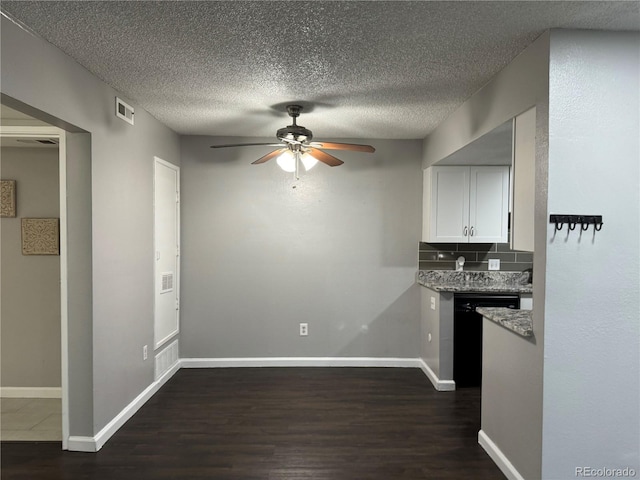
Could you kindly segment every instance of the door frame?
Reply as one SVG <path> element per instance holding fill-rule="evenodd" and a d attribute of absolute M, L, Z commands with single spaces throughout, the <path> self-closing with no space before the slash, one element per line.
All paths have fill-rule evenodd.
<path fill-rule="evenodd" d="M 180 293 L 180 258 L 181 254 L 180 249 L 180 167 L 164 160 L 154 155 L 153 200 L 153 253 L 154 257 L 153 262 L 153 273 L 154 277 L 153 284 L 153 319 L 154 323 L 153 327 L 154 333 L 153 346 L 153 350 L 156 351 L 180 333 L 180 309 L 179 305 Z M 158 278 L 156 255 L 157 250 L 156 227 L 156 204 L 155 200 L 156 190 L 156 172 L 159 164 L 176 172 L 176 238 L 177 254 L 176 269 L 174 281 L 174 286 L 176 294 L 177 308 L 177 323 L 176 330 L 163 338 L 156 338 L 156 293 Z"/>
<path fill-rule="evenodd" d="M 60 316 L 61 338 L 61 393 L 62 415 L 62 449 L 67 451 L 69 436 L 69 371 L 68 348 L 68 271 L 67 267 L 68 257 L 67 228 L 67 194 L 66 143 L 66 132 L 59 128 L 51 126 L 0 126 L 0 137 L 41 138 L 45 137 L 58 140 L 59 189 L 60 227 L 60 293 L 61 307 Z"/>

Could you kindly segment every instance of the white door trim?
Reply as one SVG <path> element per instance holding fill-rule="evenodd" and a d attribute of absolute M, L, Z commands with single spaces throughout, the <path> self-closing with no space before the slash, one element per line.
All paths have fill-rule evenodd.
<path fill-rule="evenodd" d="M 0 126 L 0 137 L 21 137 L 25 138 L 34 137 L 46 137 L 58 139 L 59 169 L 60 237 L 60 261 L 61 331 L 61 386 L 62 420 L 62 450 L 68 449 L 69 431 L 69 389 L 68 334 L 68 275 L 67 264 L 68 260 L 67 239 L 67 188 L 66 179 L 67 175 L 66 168 L 66 132 L 56 127 L 40 126 Z"/>

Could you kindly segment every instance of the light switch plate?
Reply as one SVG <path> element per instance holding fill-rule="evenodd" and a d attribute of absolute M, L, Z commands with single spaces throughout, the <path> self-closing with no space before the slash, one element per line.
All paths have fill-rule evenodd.
<path fill-rule="evenodd" d="M 500 270 L 500 260 L 498 259 L 489 259 L 488 262 L 488 270 Z"/>
<path fill-rule="evenodd" d="M 435 297 L 431 296 L 433 297 L 430 297 L 430 307 L 432 310 L 436 310 L 436 306 Z"/>

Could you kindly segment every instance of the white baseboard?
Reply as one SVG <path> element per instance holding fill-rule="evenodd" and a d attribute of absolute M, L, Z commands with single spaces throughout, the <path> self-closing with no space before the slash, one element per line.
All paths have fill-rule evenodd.
<path fill-rule="evenodd" d="M 433 370 L 428 366 L 424 360 L 418 359 L 420 363 L 419 368 L 423 369 L 422 370 L 429 379 L 436 390 L 441 391 L 456 391 L 455 382 L 452 380 L 440 380 Z"/>
<path fill-rule="evenodd" d="M 409 358 L 343 357 L 268 357 L 260 358 L 255 358 L 184 358 L 177 361 L 164 375 L 154 382 L 141 393 L 115 417 L 93 437 L 83 436 L 70 436 L 67 445 L 69 451 L 92 452 L 97 452 L 180 368 L 218 368 L 241 367 L 377 367 L 400 368 L 421 368 L 438 390 L 444 391 L 456 389 L 453 381 L 440 381 L 430 368 L 419 358 Z"/>
<path fill-rule="evenodd" d="M 154 382 L 141 393 L 104 427 L 93 437 L 74 436 L 70 436 L 67 444 L 68 450 L 86 452 L 97 452 L 163 385 L 180 369 L 180 362 L 176 362 L 167 372 Z"/>
<path fill-rule="evenodd" d="M 455 384 L 454 380 L 440 380 L 430 367 L 420 358 L 400 358 L 390 357 L 386 358 L 372 357 L 254 357 L 250 358 L 181 358 L 180 363 L 181 368 L 224 368 L 247 367 L 379 367 L 402 368 L 420 368 L 438 391 L 455 391 Z"/>
<path fill-rule="evenodd" d="M 176 362 L 167 372 L 154 382 L 141 393 L 99 432 L 95 437 L 96 447 L 95 451 L 99 451 L 108 440 L 119 429 L 161 388 L 180 368 L 180 363 Z"/>
<path fill-rule="evenodd" d="M 61 387 L 0 387 L 0 397 L 7 398 L 62 398 L 62 391 Z"/>
<path fill-rule="evenodd" d="M 81 436 L 69 436 L 67 443 L 67 448 L 69 451 L 93 453 L 97 451 L 95 437 Z"/>
<path fill-rule="evenodd" d="M 416 358 L 385 358 L 363 357 L 256 357 L 254 358 L 184 358 L 180 360 L 180 368 L 219 368 L 242 367 L 383 367 L 406 368 L 421 368 L 420 359 Z"/>
<path fill-rule="evenodd" d="M 478 442 L 504 474 L 509 480 L 524 480 L 524 479 L 499 448 L 487 435 L 483 430 L 480 430 L 478 434 Z"/>

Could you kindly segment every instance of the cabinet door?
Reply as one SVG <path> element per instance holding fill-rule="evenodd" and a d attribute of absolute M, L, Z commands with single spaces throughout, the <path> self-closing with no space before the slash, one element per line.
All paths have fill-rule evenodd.
<path fill-rule="evenodd" d="M 470 167 L 469 230 L 469 243 L 508 243 L 508 230 L 507 226 L 509 202 L 509 167 L 505 166 L 485 167 Z"/>
<path fill-rule="evenodd" d="M 423 241 L 437 243 L 458 242 L 463 243 L 468 241 L 469 207 L 469 167 L 453 167 L 447 166 L 445 167 L 431 167 L 425 171 L 424 211 L 425 217 L 423 235 Z"/>

